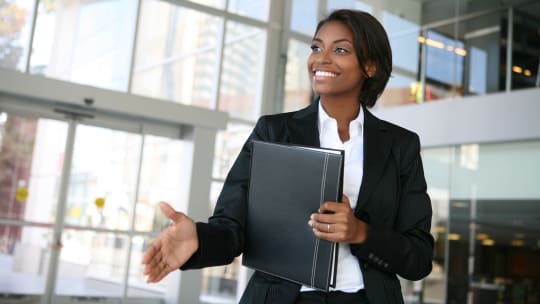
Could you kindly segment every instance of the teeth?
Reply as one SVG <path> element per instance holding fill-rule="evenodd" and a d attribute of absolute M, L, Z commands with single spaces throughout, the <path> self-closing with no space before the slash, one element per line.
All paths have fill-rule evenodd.
<path fill-rule="evenodd" d="M 315 71 L 315 76 L 324 77 L 336 77 L 337 75 L 333 73 L 324 71 Z"/>

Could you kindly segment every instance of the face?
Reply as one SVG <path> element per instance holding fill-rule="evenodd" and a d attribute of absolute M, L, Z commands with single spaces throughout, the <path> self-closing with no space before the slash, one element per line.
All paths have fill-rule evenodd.
<path fill-rule="evenodd" d="M 312 86 L 316 94 L 320 96 L 339 96 L 357 98 L 359 95 L 365 78 L 362 72 L 356 55 L 356 51 L 354 47 L 353 34 L 347 26 L 340 22 L 328 22 L 322 26 L 315 36 L 312 43 L 312 52 L 308 59 L 308 71 L 311 77 L 312 82 Z"/>

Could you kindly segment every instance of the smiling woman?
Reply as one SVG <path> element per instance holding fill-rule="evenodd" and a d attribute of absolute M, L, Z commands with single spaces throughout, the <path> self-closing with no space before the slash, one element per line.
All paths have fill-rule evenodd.
<path fill-rule="evenodd" d="M 177 268 L 184 270 L 227 264 L 243 252 L 246 239 L 246 216 L 249 176 L 253 140 L 288 143 L 345 150 L 343 193 L 342 202 L 326 201 L 306 221 L 311 225 L 314 238 L 339 243 L 336 287 L 327 293 L 317 292 L 312 288 L 256 271 L 248 283 L 240 303 L 355 303 L 404 303 L 397 276 L 417 281 L 430 273 L 434 239 L 429 232 L 432 214 L 419 152 L 419 139 L 415 133 L 376 118 L 368 109 L 373 106 L 387 83 L 391 70 L 391 51 L 386 32 L 378 21 L 368 13 L 350 10 L 337 10 L 319 23 L 316 29 L 307 65 L 318 100 L 300 111 L 264 116 L 260 118 L 226 178 L 212 217 L 206 222 L 195 222 L 184 213 L 176 211 L 167 204 L 161 204 L 162 211 L 172 222 L 149 247 L 143 258 L 144 270 L 149 282 L 158 282 Z"/>

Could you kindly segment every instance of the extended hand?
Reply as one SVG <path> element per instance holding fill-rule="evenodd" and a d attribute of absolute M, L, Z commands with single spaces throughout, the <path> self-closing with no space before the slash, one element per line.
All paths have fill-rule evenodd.
<path fill-rule="evenodd" d="M 142 263 L 144 264 L 144 274 L 148 276 L 146 281 L 149 283 L 158 282 L 171 272 L 182 266 L 193 254 L 199 248 L 196 226 L 193 220 L 181 212 L 176 212 L 168 203 L 160 202 L 160 208 L 164 215 L 168 217 L 173 223 L 158 235 L 146 251 L 143 257 Z"/>
<path fill-rule="evenodd" d="M 342 202 L 326 202 L 321 206 L 316 214 L 312 214 L 309 223 L 313 229 L 314 234 L 319 238 L 333 242 L 348 243 L 360 243 L 364 242 L 367 236 L 367 224 L 356 217 L 350 205 L 349 198 L 343 194 Z"/>

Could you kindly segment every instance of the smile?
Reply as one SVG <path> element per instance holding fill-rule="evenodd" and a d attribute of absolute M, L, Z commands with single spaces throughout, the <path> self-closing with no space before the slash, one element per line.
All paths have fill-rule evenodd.
<path fill-rule="evenodd" d="M 329 77 L 333 78 L 337 77 L 337 74 L 331 72 L 325 71 L 315 71 L 314 76 L 315 77 L 319 78 L 320 77 Z"/>

